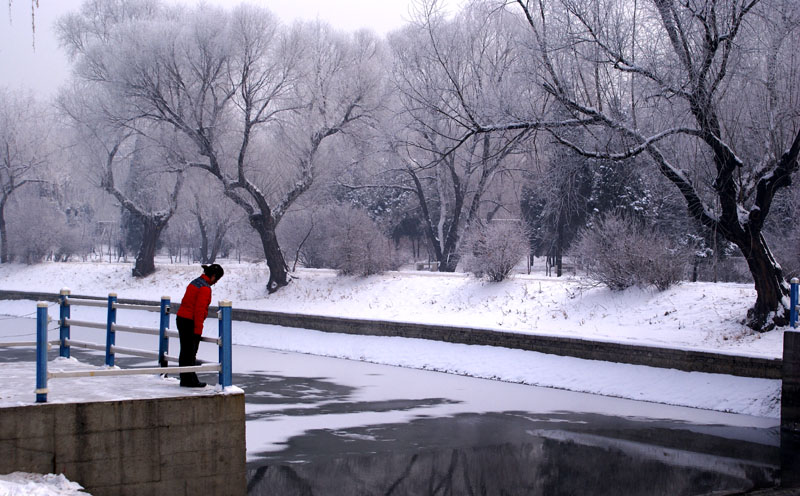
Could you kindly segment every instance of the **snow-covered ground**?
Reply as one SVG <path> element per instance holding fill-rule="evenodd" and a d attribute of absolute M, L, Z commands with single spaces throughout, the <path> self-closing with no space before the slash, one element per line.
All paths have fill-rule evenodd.
<path fill-rule="evenodd" d="M 682 283 L 664 292 L 636 289 L 615 293 L 600 287 L 589 288 L 585 281 L 575 277 L 555 278 L 535 273 L 531 275 L 520 274 L 503 283 L 489 283 L 464 274 L 447 274 L 407 271 L 369 277 L 341 277 L 328 270 L 298 270 L 288 286 L 271 295 L 264 290 L 268 275 L 265 264 L 222 262 L 227 274 L 214 288 L 214 300 L 230 299 L 234 307 L 310 314 L 442 324 L 509 330 L 518 332 L 557 335 L 726 352 L 767 357 L 781 357 L 783 329 L 761 334 L 752 331 L 740 323 L 755 300 L 753 285 L 730 283 Z M 160 264 L 155 274 L 143 279 L 131 277 L 131 264 L 99 263 L 45 263 L 31 266 L 12 264 L 0 264 L 0 288 L 57 293 L 60 288 L 67 287 L 75 294 L 105 295 L 114 291 L 122 298 L 156 299 L 166 295 L 179 302 L 188 281 L 202 272 L 199 266 Z"/>
<path fill-rule="evenodd" d="M 41 474 L 34 474 L 19 472 L 15 472 L 10 474 L 0 475 L 0 496 L 69 496 L 88 495 L 80 484 L 70 481 L 62 475 L 49 474 L 45 475 Z"/>

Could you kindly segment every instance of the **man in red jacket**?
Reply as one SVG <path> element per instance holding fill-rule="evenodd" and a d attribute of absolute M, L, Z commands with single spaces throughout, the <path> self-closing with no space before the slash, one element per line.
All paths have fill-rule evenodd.
<path fill-rule="evenodd" d="M 176 322 L 180 338 L 180 348 L 179 363 L 180 367 L 196 365 L 196 356 L 203 329 L 203 325 L 207 315 L 212 296 L 211 287 L 223 277 L 224 271 L 220 265 L 216 264 L 202 265 L 204 274 L 189 283 L 177 313 Z M 180 387 L 205 387 L 206 383 L 200 382 L 195 372 L 180 373 Z"/>

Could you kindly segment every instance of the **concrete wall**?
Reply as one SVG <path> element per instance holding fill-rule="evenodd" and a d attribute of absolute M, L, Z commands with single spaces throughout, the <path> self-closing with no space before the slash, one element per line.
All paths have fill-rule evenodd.
<path fill-rule="evenodd" d="M 783 367 L 781 414 L 781 486 L 788 488 L 800 488 L 800 332 L 787 330 L 784 334 Z"/>
<path fill-rule="evenodd" d="M 796 331 L 785 331 L 784 336 L 783 365 L 782 396 L 785 400 L 781 402 L 782 419 L 784 419 L 783 426 L 794 431 L 800 432 L 800 332 Z"/>
<path fill-rule="evenodd" d="M 782 360 L 739 356 L 714 353 L 579 339 L 536 335 L 490 329 L 462 328 L 450 326 L 369 320 L 238 309 L 234 306 L 231 317 L 235 320 L 309 329 L 321 331 L 351 334 L 418 338 L 465 344 L 497 346 L 580 358 L 676 369 L 681 370 L 725 374 L 747 377 L 777 379 L 782 378 Z M 57 301 L 57 294 L 33 293 L 0 290 L 0 299 L 23 299 Z M 159 305 L 154 301 L 130 300 L 120 299 L 120 303 Z M 76 298 L 105 299 L 96 297 L 72 295 Z M 179 302 L 173 302 L 173 314 L 179 306 Z"/>
<path fill-rule="evenodd" d="M 246 491 L 244 394 L 232 394 L 103 402 L 63 404 L 44 404 L 0 409 L 0 473 L 19 471 L 38 473 L 62 473 L 71 480 L 82 484 L 93 496 L 158 495 L 182 496 L 217 495 L 244 495 Z"/>

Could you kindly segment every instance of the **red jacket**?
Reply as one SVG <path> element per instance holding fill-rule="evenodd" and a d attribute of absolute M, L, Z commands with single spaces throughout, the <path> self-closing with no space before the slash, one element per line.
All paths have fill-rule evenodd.
<path fill-rule="evenodd" d="M 208 307 L 211 303 L 212 293 L 210 284 L 210 280 L 206 275 L 202 275 L 190 283 L 187 288 L 178 310 L 177 316 L 192 320 L 194 321 L 194 333 L 200 335 L 203 333 L 203 325 L 208 313 Z"/>

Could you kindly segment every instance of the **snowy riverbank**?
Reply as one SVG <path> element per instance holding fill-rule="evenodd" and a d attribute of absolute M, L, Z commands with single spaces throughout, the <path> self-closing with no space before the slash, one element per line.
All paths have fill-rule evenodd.
<path fill-rule="evenodd" d="M 540 274 L 518 275 L 503 283 L 489 283 L 464 274 L 446 274 L 423 272 L 394 272 L 366 278 L 340 277 L 328 270 L 298 270 L 289 286 L 267 296 L 264 286 L 268 276 L 265 264 L 223 263 L 227 274 L 214 288 L 214 300 L 230 299 L 235 307 L 312 314 L 490 328 L 535 333 L 734 353 L 774 358 L 782 355 L 782 329 L 762 334 L 754 332 L 739 323 L 756 298 L 752 285 L 729 283 L 682 283 L 664 292 L 634 288 L 617 294 L 601 287 L 587 288 L 585 282 L 575 277 L 555 278 Z M 9 264 L 0 265 L 0 289 L 55 292 L 65 286 L 77 294 L 105 295 L 114 291 L 121 297 L 157 300 L 162 294 L 179 302 L 187 282 L 201 272 L 199 266 L 160 264 L 155 274 L 143 279 L 133 279 L 130 264 L 98 263 L 46 263 L 32 266 Z"/>
<path fill-rule="evenodd" d="M 733 284 L 685 283 L 663 293 L 635 289 L 615 294 L 600 287 L 582 291 L 580 280 L 524 275 L 496 285 L 458 274 L 398 272 L 367 278 L 338 277 L 331 271 L 300 270 L 291 284 L 272 295 L 264 294 L 265 269 L 262 265 L 226 264 L 226 275 L 214 289 L 214 300 L 232 299 L 235 307 L 314 314 L 450 324 L 697 349 L 766 357 L 781 357 L 782 330 L 756 335 L 737 322 L 755 295 L 749 286 Z M 780 382 L 588 360 L 486 346 L 473 346 L 404 338 L 346 335 L 241 322 L 235 323 L 234 344 L 363 361 L 682 406 L 765 417 L 778 418 L 780 411 Z M 144 279 L 131 278 L 129 264 L 50 263 L 33 266 L 0 265 L 0 289 L 53 292 L 67 286 L 76 294 L 104 295 L 114 291 L 121 297 L 157 300 L 161 295 L 180 301 L 186 282 L 199 274 L 198 266 L 160 265 L 156 274 Z M 0 314 L 28 319 L 22 330 L 0 327 L 0 340 L 33 339 L 35 304 L 31 301 L 0 301 Z M 122 317 L 127 325 L 157 326 L 157 313 L 131 312 Z M 103 308 L 75 307 L 72 316 L 80 320 L 105 321 Z M 118 335 L 117 345 L 140 347 L 141 336 Z M 2 403 L 9 405 L 31 401 L 28 387 L 18 397 L 8 396 Z M 238 362 L 233 370 L 257 366 Z M 51 305 L 50 316 L 57 319 L 57 306 Z M 51 339 L 57 339 L 56 326 L 51 325 Z"/>

